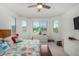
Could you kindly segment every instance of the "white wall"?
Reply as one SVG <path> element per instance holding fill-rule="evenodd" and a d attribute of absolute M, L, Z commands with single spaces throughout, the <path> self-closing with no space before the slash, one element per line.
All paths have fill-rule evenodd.
<path fill-rule="evenodd" d="M 20 17 L 18 21 L 17 19 L 17 34 L 18 32 L 21 36 L 22 32 L 22 30 L 21 26 L 22 20 L 26 20 L 27 24 L 27 29 L 26 27 L 27 31 L 26 34 L 28 35 L 25 35 L 29 38 L 35 37 L 34 36 L 33 29 L 32 25 L 33 26 L 32 24 L 34 23 L 31 22 L 35 21 L 39 21 L 44 20 L 48 21 L 48 19 L 42 18 L 30 18 L 24 17 Z M 49 18 L 49 20 L 50 20 L 50 19 Z M 18 31 L 18 29 L 19 29 L 19 30 Z"/>
<path fill-rule="evenodd" d="M 11 21 L 12 17 L 17 17 L 15 18 L 19 17 L 14 13 L 8 9 L 2 6 L 0 6 L 0 29 L 11 29 L 11 24 L 10 19 Z"/>
<path fill-rule="evenodd" d="M 74 27 L 73 18 L 79 16 L 79 6 L 78 6 L 74 8 L 69 11 L 62 16 L 62 22 L 61 20 L 62 24 L 61 28 L 62 30 L 62 39 L 64 39 L 64 48 L 66 52 L 70 55 L 79 55 L 79 51 L 78 53 L 79 49 L 79 43 L 77 43 L 74 41 L 75 42 L 69 41 L 68 37 L 70 37 L 68 36 L 74 37 L 78 39 L 79 39 L 79 30 L 74 30 Z M 79 42 L 79 41 L 78 40 L 78 42 Z"/>
<path fill-rule="evenodd" d="M 53 32 L 53 23 L 52 25 L 53 20 L 59 20 L 60 22 L 61 19 L 58 15 L 57 17 L 47 18 L 31 18 L 23 17 L 19 17 L 19 19 L 17 21 L 17 34 L 18 32 L 21 36 L 22 32 L 21 24 L 22 20 L 26 20 L 27 22 L 27 32 L 25 33 L 27 33 L 26 37 L 31 38 L 33 37 L 31 36 L 36 37 L 38 37 L 38 34 L 37 36 L 33 34 L 32 22 L 35 21 L 41 21 L 45 20 L 48 21 L 47 36 L 49 39 L 53 39 L 57 41 L 57 40 L 61 40 L 61 33 L 60 29 L 61 25 L 59 25 L 59 33 L 57 34 Z"/>

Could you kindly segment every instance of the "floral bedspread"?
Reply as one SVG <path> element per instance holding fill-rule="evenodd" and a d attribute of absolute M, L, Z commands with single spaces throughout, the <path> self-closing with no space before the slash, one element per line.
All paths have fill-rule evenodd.
<path fill-rule="evenodd" d="M 15 44 L 14 45 L 14 46 L 9 49 L 4 55 L 7 56 L 39 56 L 40 54 L 40 45 L 39 41 L 35 40 L 36 41 L 32 40 L 26 40 L 19 43 Z"/>

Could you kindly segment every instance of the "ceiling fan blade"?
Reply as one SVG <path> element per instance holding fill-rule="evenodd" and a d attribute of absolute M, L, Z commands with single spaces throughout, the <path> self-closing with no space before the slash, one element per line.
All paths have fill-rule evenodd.
<path fill-rule="evenodd" d="M 42 5 L 42 3 L 37 3 L 37 5 Z"/>
<path fill-rule="evenodd" d="M 44 9 L 45 8 L 50 9 L 51 7 L 47 5 L 42 5 Z"/>
<path fill-rule="evenodd" d="M 36 5 L 27 6 L 30 8 L 31 7 L 36 7 L 38 5 Z"/>

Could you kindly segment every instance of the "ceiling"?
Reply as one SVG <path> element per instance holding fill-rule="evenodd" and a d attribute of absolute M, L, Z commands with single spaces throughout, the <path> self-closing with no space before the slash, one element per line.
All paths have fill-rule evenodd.
<path fill-rule="evenodd" d="M 33 5 L 37 3 L 1 3 L 0 6 L 2 6 L 6 7 L 17 14 L 21 16 L 28 17 L 44 17 L 45 18 L 50 17 L 57 16 L 61 15 L 65 13 L 69 10 L 77 6 L 78 5 L 79 5 L 78 3 L 43 3 L 52 7 L 50 8 L 52 9 L 43 9 L 39 12 L 38 12 L 36 7 L 32 8 L 28 8 L 27 6 Z"/>

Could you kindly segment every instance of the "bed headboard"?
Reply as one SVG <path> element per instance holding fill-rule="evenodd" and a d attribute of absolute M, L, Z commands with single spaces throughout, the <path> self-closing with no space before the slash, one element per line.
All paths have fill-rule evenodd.
<path fill-rule="evenodd" d="M 0 29 L 0 38 L 5 38 L 11 36 L 11 29 Z"/>

